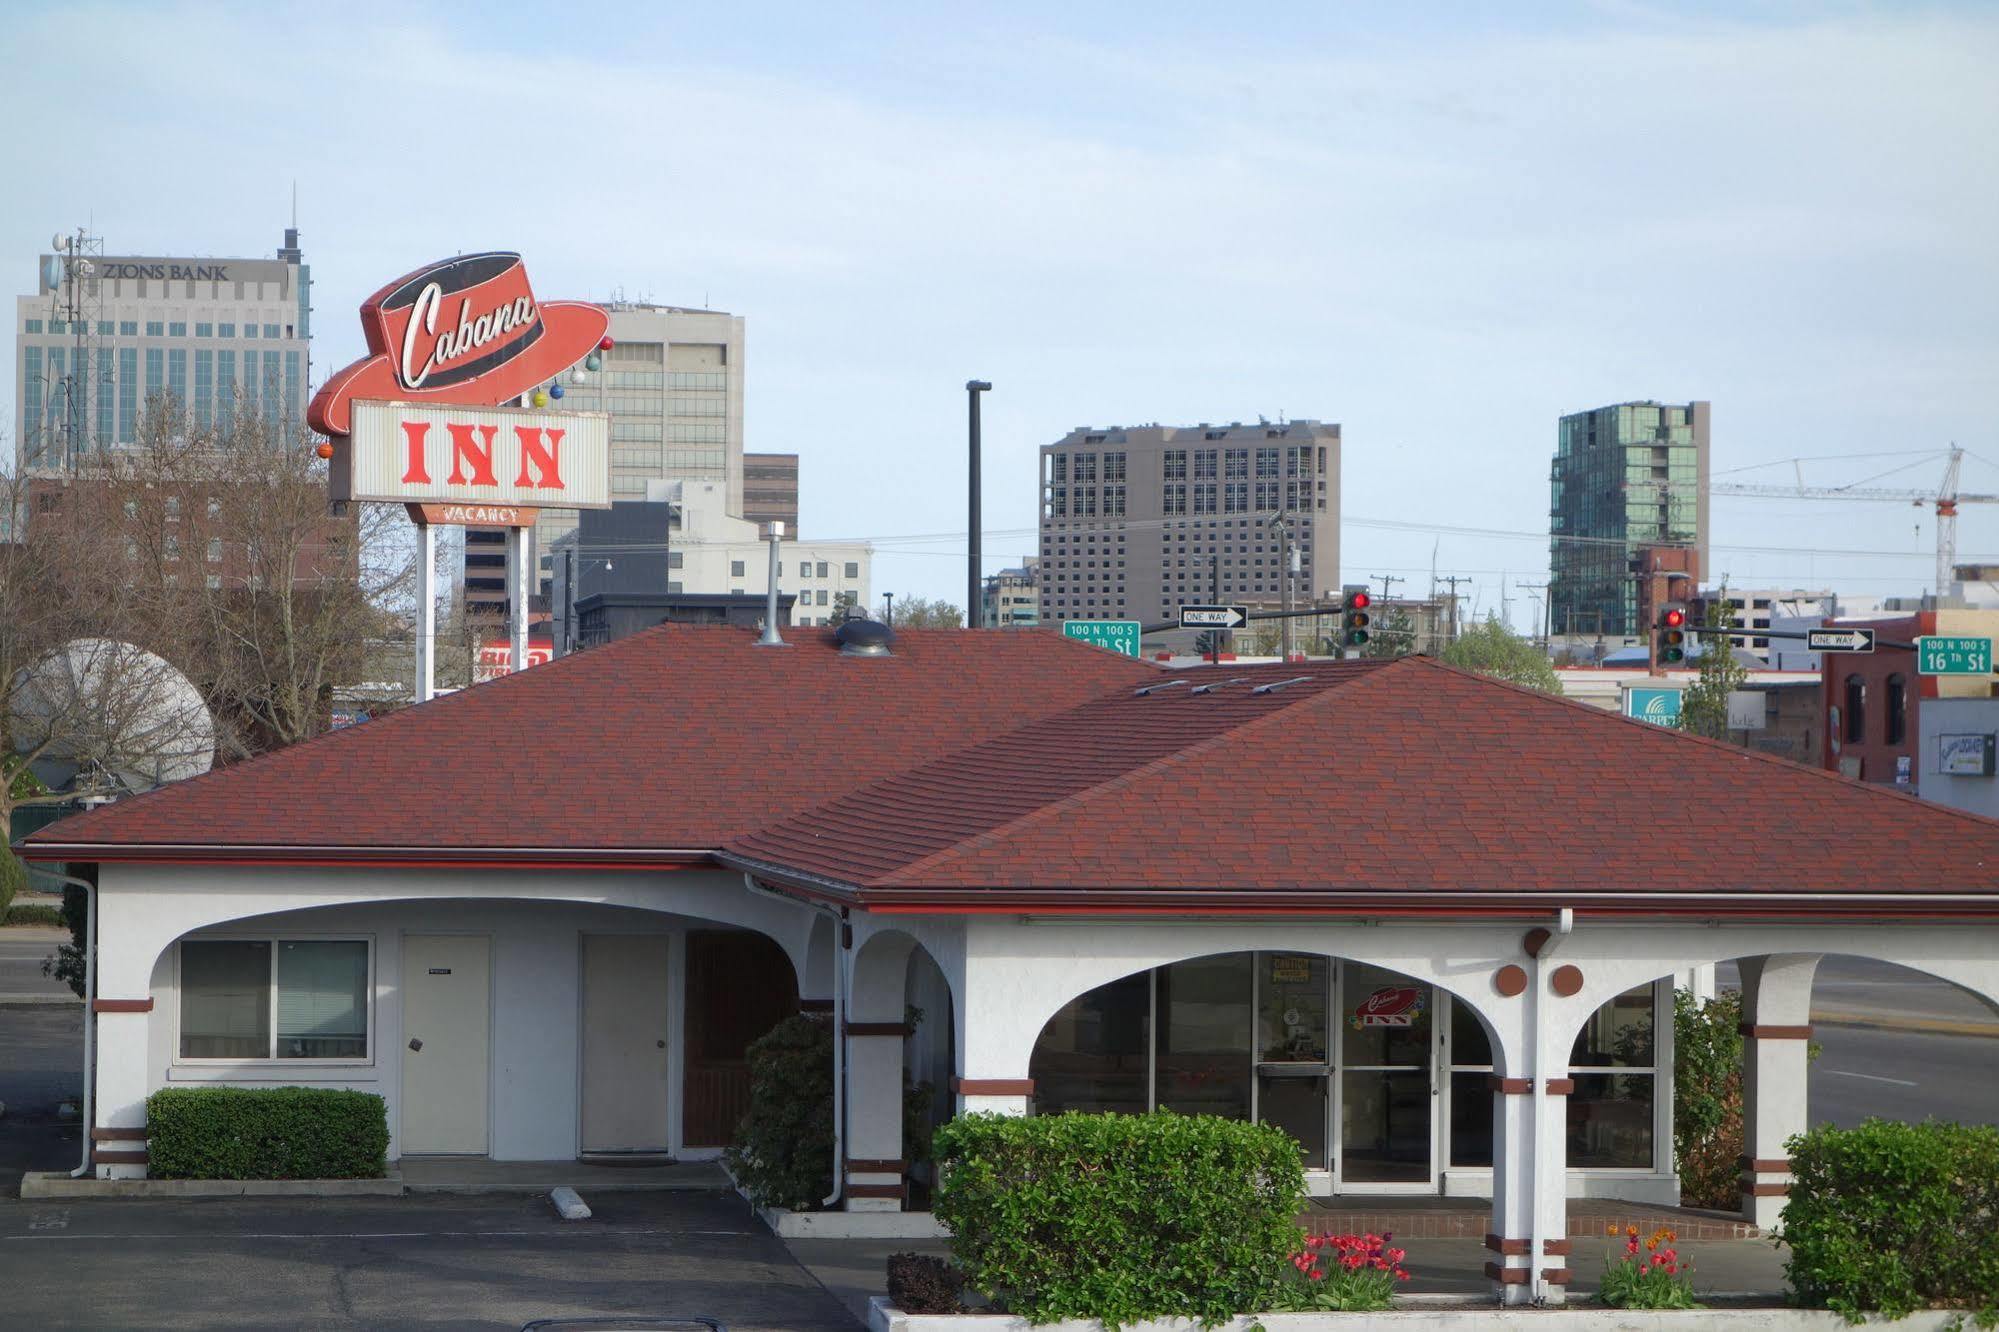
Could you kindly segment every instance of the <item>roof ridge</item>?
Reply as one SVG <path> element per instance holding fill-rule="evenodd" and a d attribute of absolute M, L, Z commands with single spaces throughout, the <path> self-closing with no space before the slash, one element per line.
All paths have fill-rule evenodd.
<path fill-rule="evenodd" d="M 1403 660 L 1419 661 L 1426 667 L 1482 681 L 1548 702 L 1562 704 L 1598 718 L 1615 720 L 1655 735 L 1714 748 L 1738 758 L 1746 758 L 1781 767 L 1787 773 L 1808 773 L 1846 788 L 1902 798 L 1926 810 L 1954 815 L 1982 826 L 1999 826 L 1999 818 L 1923 799 L 1913 793 L 1878 783 L 1868 782 L 1820 767 L 1678 729 L 1665 727 L 1557 693 L 1553 694 L 1441 661 L 1433 657 L 1413 655 Z"/>
<path fill-rule="evenodd" d="M 966 838 L 962 838 L 905 865 L 876 881 L 878 886 L 904 885 L 913 874 L 1000 841 L 1014 833 L 1044 821 L 1099 795 L 1120 789 L 1151 775 L 1178 765 L 1181 760 L 1204 754 L 1226 741 L 1238 741 L 1244 734 L 1323 699 L 1342 693 L 1353 685 L 1394 668 L 1395 660 L 1340 674 L 1347 676 L 1324 688 L 1300 696 L 1276 709 L 1213 733 L 1193 743 L 1097 782 Z M 1047 720 L 1052 721 L 1111 700 L 1110 694 Z M 969 746 L 932 762 L 943 762 L 962 755 L 977 746 Z"/>

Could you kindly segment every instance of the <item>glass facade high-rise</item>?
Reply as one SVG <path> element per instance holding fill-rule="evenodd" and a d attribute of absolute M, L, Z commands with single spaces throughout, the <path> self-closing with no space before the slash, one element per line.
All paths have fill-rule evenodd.
<path fill-rule="evenodd" d="M 1550 627 L 1554 634 L 1628 638 L 1638 635 L 1638 586 L 1631 564 L 1640 548 L 1656 545 L 1687 545 L 1697 550 L 1701 569 L 1708 566 L 1709 403 L 1701 401 L 1676 406 L 1647 401 L 1618 404 L 1561 417 L 1551 473 L 1550 545 Z"/>
<path fill-rule="evenodd" d="M 139 443 L 144 414 L 153 398 L 170 393 L 201 428 L 228 424 L 238 402 L 267 416 L 274 431 L 288 433 L 302 427 L 310 376 L 310 274 L 293 228 L 272 258 L 172 258 L 75 253 L 40 255 L 35 293 L 16 298 L 16 374 L 18 411 L 13 423 L 17 464 L 28 474 L 60 474 Z"/>

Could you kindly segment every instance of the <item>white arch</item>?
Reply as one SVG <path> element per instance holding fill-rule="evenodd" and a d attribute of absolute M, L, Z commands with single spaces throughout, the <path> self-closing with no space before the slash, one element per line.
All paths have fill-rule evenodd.
<path fill-rule="evenodd" d="M 1500 995 L 1493 982 L 1501 966 L 1524 963 L 1519 922 L 1447 927 L 1304 922 L 1195 924 L 1136 922 L 1111 929 L 982 918 L 968 930 L 965 984 L 957 1011 L 961 1076 L 971 1079 L 1024 1079 L 1033 1046 L 1049 1020 L 1073 998 L 1126 975 L 1195 958 L 1237 952 L 1268 951 L 1319 955 L 1374 965 L 1438 987 L 1477 1014 L 1491 1039 L 1496 1072 L 1508 1077 L 1524 1066 L 1528 1020 L 1524 997 Z"/>
<path fill-rule="evenodd" d="M 519 871 L 288 869 L 280 875 L 253 868 L 105 865 L 100 872 L 99 994 L 106 998 L 144 998 L 156 961 L 170 945 L 187 934 L 246 918 L 325 907 L 464 900 L 590 903 L 697 918 L 765 933 L 784 948 L 798 976 L 807 975 L 814 911 L 744 889 L 740 876 L 719 871 Z"/>
<path fill-rule="evenodd" d="M 1553 938 L 1544 958 L 1549 972 L 1564 964 L 1577 966 L 1583 974 L 1583 988 L 1567 999 L 1548 994 L 1551 1035 L 1570 1042 L 1595 1010 L 1622 992 L 1668 977 L 1689 967 L 1785 955 L 1843 955 L 1890 963 L 1945 981 L 1999 1006 L 1999 925 L 1968 923 L 1904 925 L 1894 923 L 1749 925 L 1637 925 L 1620 922 L 1579 922 L 1571 936 Z M 1772 995 L 1767 1002 L 1791 1004 L 1794 999 Z"/>

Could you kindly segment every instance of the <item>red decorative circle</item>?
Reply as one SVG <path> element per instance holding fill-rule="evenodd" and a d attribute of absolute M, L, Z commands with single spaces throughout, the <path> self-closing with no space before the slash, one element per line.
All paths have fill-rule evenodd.
<path fill-rule="evenodd" d="M 600 351 L 609 351 L 614 345 L 614 340 L 610 335 L 605 335 L 600 340 L 598 345 Z"/>
<path fill-rule="evenodd" d="M 1573 965 L 1564 965 L 1555 969 L 1550 978 L 1551 987 L 1554 993 L 1562 998 L 1571 997 L 1580 992 L 1584 983 L 1584 977 L 1581 969 Z"/>
<path fill-rule="evenodd" d="M 1517 965 L 1510 964 L 1500 968 L 1494 975 L 1493 981 L 1494 987 L 1499 994 L 1506 997 L 1514 997 L 1523 993 L 1527 987 L 1528 979 L 1525 969 Z"/>
<path fill-rule="evenodd" d="M 322 459 L 331 459 L 335 451 L 332 443 L 322 441 L 315 449 L 316 455 Z"/>

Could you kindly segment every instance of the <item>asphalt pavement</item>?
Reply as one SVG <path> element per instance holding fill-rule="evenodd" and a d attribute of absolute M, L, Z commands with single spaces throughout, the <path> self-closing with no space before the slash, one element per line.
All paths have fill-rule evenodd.
<path fill-rule="evenodd" d="M 1851 1127 L 1870 1117 L 1913 1121 L 1934 1118 L 1964 1123 L 1999 1124 L 1999 1038 L 1829 1024 L 1818 1021 L 1814 1029 L 1820 1052 L 1808 1072 L 1808 1103 L 1811 1123 Z"/>
<path fill-rule="evenodd" d="M 0 1203 L 0 1290 L 6 1291 L 6 1325 L 50 1329 L 369 1328 L 510 1329 L 546 1317 L 705 1315 L 738 1332 L 852 1332 L 857 1322 L 732 1195 L 673 1193 L 592 1196 L 592 1220 L 561 1222 L 544 1196 L 423 1196 L 398 1199 Z"/>
<path fill-rule="evenodd" d="M 0 927 L 0 1004 L 26 999 L 40 999 L 75 1002 L 75 997 L 66 985 L 42 974 L 41 965 L 43 960 L 55 954 L 58 946 L 69 941 L 68 930 L 42 927 Z"/>

